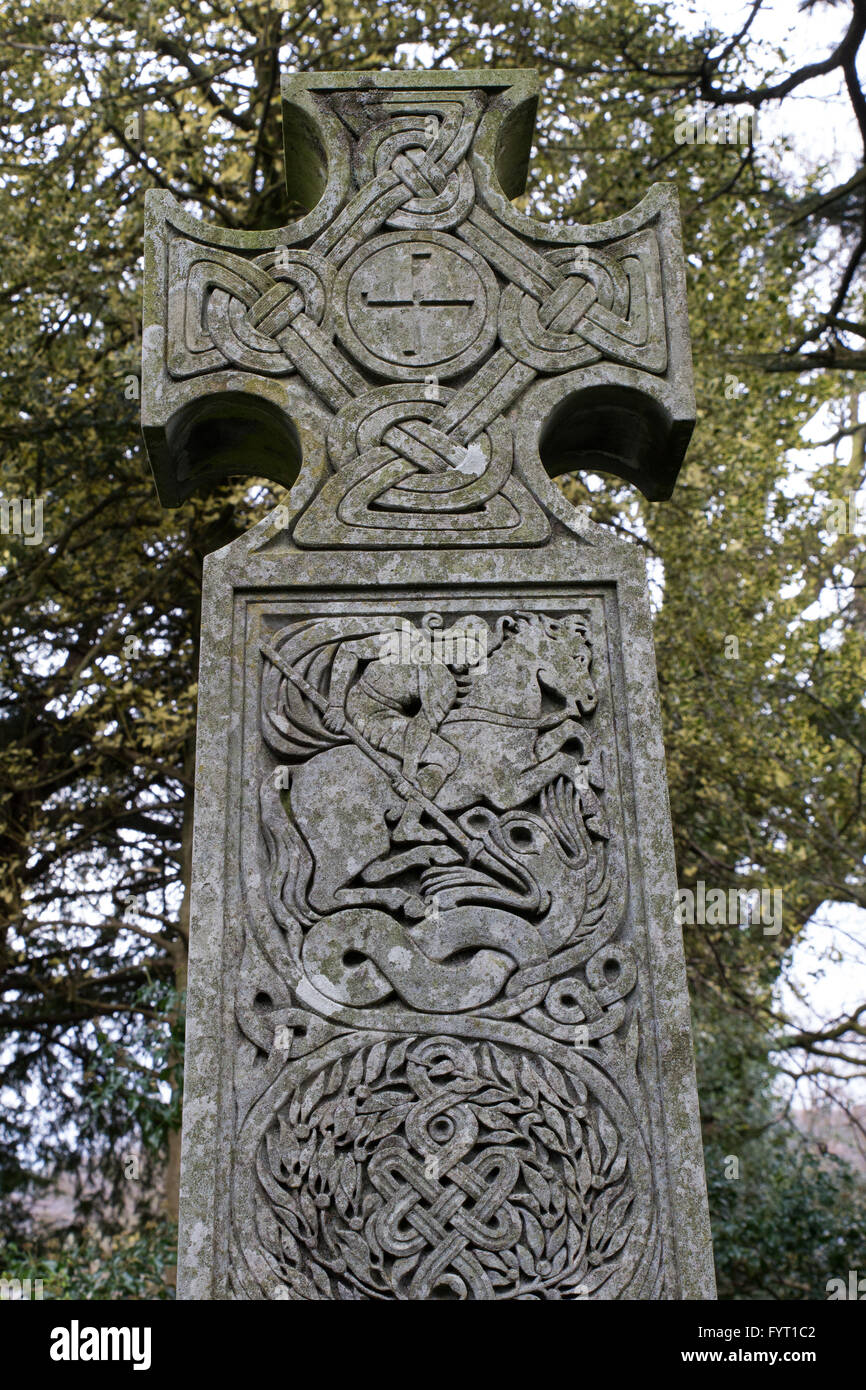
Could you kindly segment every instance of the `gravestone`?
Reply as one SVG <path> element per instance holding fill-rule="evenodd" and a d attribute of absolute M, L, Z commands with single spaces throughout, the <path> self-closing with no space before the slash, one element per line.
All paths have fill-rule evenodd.
<path fill-rule="evenodd" d="M 265 477 L 292 490 L 265 520 L 205 561 L 178 1290 L 184 1299 L 673 1299 L 714 1297 L 712 1259 L 646 578 L 641 553 L 568 504 L 552 478 L 576 469 L 613 473 L 655 500 L 670 496 L 694 418 L 676 190 L 656 184 L 632 212 L 593 227 L 539 222 L 510 205 L 523 188 L 538 95 L 531 71 L 290 75 L 283 90 L 288 192 L 308 213 L 277 231 L 229 231 L 194 220 L 165 192 L 148 195 L 143 427 L 160 498 L 169 507 L 226 475 Z"/>

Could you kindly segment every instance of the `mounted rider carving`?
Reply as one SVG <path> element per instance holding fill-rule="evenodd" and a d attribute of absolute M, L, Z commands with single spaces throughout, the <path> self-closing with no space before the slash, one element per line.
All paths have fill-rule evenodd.
<path fill-rule="evenodd" d="M 446 629 L 437 613 L 417 624 L 383 615 L 306 621 L 284 628 L 263 651 L 267 662 L 262 694 L 265 735 L 273 750 L 291 759 L 288 797 L 282 800 L 267 777 L 262 784 L 262 812 L 270 859 L 269 902 L 311 987 L 332 1001 L 370 1009 L 395 994 L 406 1004 L 438 1013 L 464 1009 L 541 984 L 556 974 L 553 957 L 585 934 L 584 954 L 601 945 L 614 930 L 623 901 L 618 865 L 612 893 L 606 851 L 609 832 L 601 803 L 602 767 L 582 718 L 595 712 L 598 697 L 591 673 L 591 632 L 586 614 L 516 611 L 492 621 L 469 614 Z"/>
<path fill-rule="evenodd" d="M 323 723 L 332 733 L 342 733 L 347 721 L 376 749 L 401 759 L 404 778 L 432 800 L 461 759 L 457 749 L 436 732 L 454 705 L 461 686 L 447 663 L 450 655 L 465 658 L 487 653 L 491 629 L 482 618 L 471 615 L 461 620 L 459 628 L 443 633 L 436 631 L 442 620 L 435 614 L 427 616 L 409 641 L 400 641 L 402 634 L 390 631 L 343 642 L 332 663 L 327 707 L 323 713 Z M 443 832 L 420 825 L 421 802 L 411 797 L 390 835 L 395 842 L 431 842 L 445 840 Z M 366 662 L 360 678 L 357 671 Z"/>

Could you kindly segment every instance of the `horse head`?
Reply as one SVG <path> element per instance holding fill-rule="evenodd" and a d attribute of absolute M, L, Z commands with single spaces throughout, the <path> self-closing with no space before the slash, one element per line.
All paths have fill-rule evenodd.
<path fill-rule="evenodd" d="M 522 640 L 523 646 L 530 646 L 538 662 L 537 676 L 547 689 L 566 700 L 569 712 L 587 715 L 592 713 L 597 703 L 597 692 L 590 674 L 592 655 L 589 624 L 584 616 L 570 614 L 558 619 L 532 612 L 519 612 L 514 640 Z"/>

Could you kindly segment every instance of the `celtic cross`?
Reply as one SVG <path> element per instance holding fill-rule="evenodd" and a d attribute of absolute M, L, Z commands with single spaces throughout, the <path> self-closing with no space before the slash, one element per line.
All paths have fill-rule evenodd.
<path fill-rule="evenodd" d="M 675 188 L 657 184 L 634 211 L 607 223 L 584 227 L 542 223 L 516 212 L 506 199 L 522 191 L 537 94 L 532 72 L 488 72 L 295 75 L 284 84 L 286 165 L 290 196 L 313 209 L 292 226 L 265 233 L 224 232 L 195 222 L 164 192 L 148 197 L 148 281 L 144 343 L 144 430 L 161 500 L 174 507 L 203 483 L 231 473 L 258 475 L 290 487 L 302 462 L 326 484 L 293 525 L 297 545 L 542 544 L 550 532 L 534 489 L 542 465 L 551 476 L 586 466 L 618 474 L 655 499 L 670 495 L 694 417 Z M 473 442 L 485 452 L 485 473 L 468 481 L 453 472 Z M 307 436 L 327 430 L 326 459 Z"/>
<path fill-rule="evenodd" d="M 671 184 L 654 185 L 634 210 L 595 226 L 540 222 L 510 205 L 524 187 L 537 99 L 536 76 L 523 70 L 293 74 L 282 85 L 288 194 L 306 213 L 273 231 L 228 231 L 196 221 L 166 192 L 148 194 L 142 424 L 160 499 L 168 507 L 227 477 L 264 478 L 291 492 L 261 524 L 206 561 L 199 716 L 179 1285 L 183 1298 L 388 1299 L 678 1298 L 712 1296 L 713 1284 L 681 939 L 674 921 L 675 879 L 645 575 L 639 555 L 568 504 L 552 479 L 579 469 L 614 474 L 656 500 L 671 495 L 694 419 L 677 196 Z"/>

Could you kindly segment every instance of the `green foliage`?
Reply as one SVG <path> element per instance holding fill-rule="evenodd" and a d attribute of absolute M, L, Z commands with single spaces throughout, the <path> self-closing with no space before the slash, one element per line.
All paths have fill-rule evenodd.
<path fill-rule="evenodd" d="M 706 1169 L 719 1298 L 743 1300 L 781 1300 L 825 1299 L 827 1280 L 866 1267 L 866 1188 L 860 1176 L 832 1154 L 820 1155 L 795 1128 L 779 1093 L 775 1070 L 768 1059 L 765 1035 L 757 1021 L 721 1015 L 711 1028 L 697 1026 L 696 1041 Z"/>
<path fill-rule="evenodd" d="M 726 1153 L 713 1142 L 705 1147 L 718 1291 L 720 1299 L 751 1300 L 825 1300 L 829 1278 L 843 1278 L 847 1287 L 848 1271 L 866 1266 L 866 1196 L 863 1186 L 840 1160 L 819 1159 L 798 1136 L 782 1130 L 746 1144 L 740 1157 L 740 1178 L 735 1181 L 724 1178 Z"/>
<path fill-rule="evenodd" d="M 133 1016 L 139 1023 L 139 1035 L 125 1045 L 98 1027 L 93 1028 L 97 1045 L 90 1053 L 84 1079 L 86 1086 L 78 1119 L 79 1136 L 97 1141 L 111 1132 L 113 1117 L 120 1108 L 137 1133 L 144 1148 L 155 1155 L 160 1153 L 169 1131 L 180 1129 L 183 1082 L 184 1012 L 185 994 L 174 989 L 163 979 L 137 990 L 132 1002 L 137 1011 Z"/>
<path fill-rule="evenodd" d="M 98 1237 L 88 1231 L 45 1242 L 7 1244 L 0 1249 L 0 1279 L 30 1280 L 31 1297 L 41 1279 L 43 1301 L 106 1300 L 164 1300 L 172 1298 L 177 1231 L 174 1222 L 153 1218 L 142 1222 L 135 1230 L 107 1237 Z"/>

